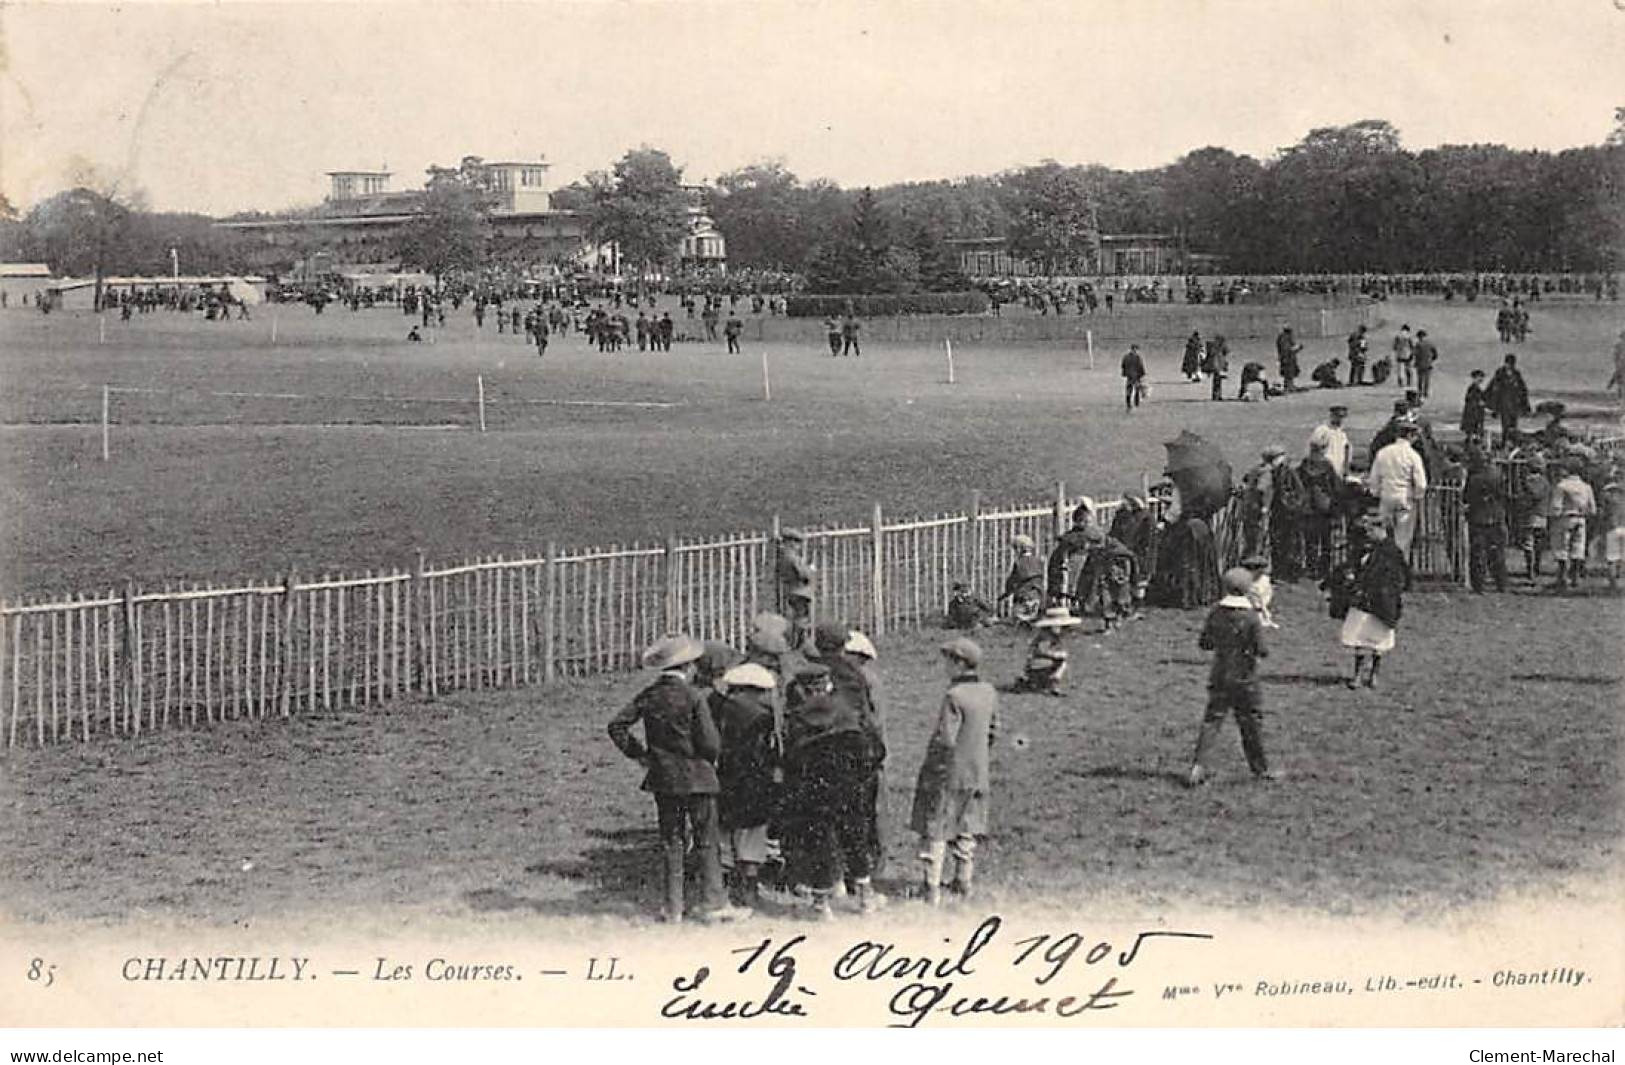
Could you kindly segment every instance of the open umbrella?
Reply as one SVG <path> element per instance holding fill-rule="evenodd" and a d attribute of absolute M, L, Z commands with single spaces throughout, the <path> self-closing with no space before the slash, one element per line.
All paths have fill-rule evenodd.
<path fill-rule="evenodd" d="M 227 286 L 229 293 L 234 300 L 247 305 L 256 306 L 262 303 L 263 297 L 259 288 L 243 279 L 232 279 Z"/>
<path fill-rule="evenodd" d="M 1225 506 L 1232 492 L 1232 467 L 1217 447 L 1200 436 L 1184 430 L 1177 439 L 1166 443 L 1168 458 L 1165 472 L 1178 488 L 1182 515 L 1192 517 L 1206 518 Z"/>

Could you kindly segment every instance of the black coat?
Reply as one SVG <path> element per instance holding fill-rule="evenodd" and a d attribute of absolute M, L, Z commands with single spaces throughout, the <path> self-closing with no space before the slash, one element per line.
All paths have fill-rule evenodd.
<path fill-rule="evenodd" d="M 631 704 L 610 722 L 608 729 L 612 741 L 628 757 L 640 762 L 647 768 L 642 790 L 671 795 L 716 794 L 719 789 L 715 766 L 720 749 L 720 740 L 706 700 L 680 676 L 666 673 L 637 695 Z M 632 726 L 641 720 L 646 742 L 640 742 L 632 732 Z"/>
<path fill-rule="evenodd" d="M 727 695 L 713 694 L 710 699 L 721 742 L 721 751 L 717 764 L 719 784 L 719 822 L 724 830 L 750 828 L 766 824 L 774 812 L 778 788 L 775 778 L 778 763 L 771 692 L 740 687 Z"/>

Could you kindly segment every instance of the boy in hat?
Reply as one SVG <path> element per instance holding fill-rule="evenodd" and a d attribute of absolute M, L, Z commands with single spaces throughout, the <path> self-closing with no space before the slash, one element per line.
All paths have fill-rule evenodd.
<path fill-rule="evenodd" d="M 1069 653 L 1064 647 L 1064 630 L 1081 624 L 1081 619 L 1072 616 L 1063 605 L 1047 609 L 1042 617 L 1034 623 L 1034 635 L 1029 648 L 1024 674 L 1015 684 L 1013 690 L 1060 696 L 1060 684 L 1067 672 Z"/>
<path fill-rule="evenodd" d="M 859 713 L 846 699 L 838 697 L 826 666 L 815 661 L 797 673 L 786 724 L 785 767 L 785 811 L 787 838 L 798 879 L 811 887 L 815 916 L 826 920 L 833 916 L 830 900 L 834 893 L 839 867 L 843 866 L 861 910 L 872 911 L 886 901 L 872 887 L 866 787 L 875 774 L 872 745 Z"/>
<path fill-rule="evenodd" d="M 847 658 L 863 677 L 867 685 L 874 730 L 878 736 L 881 750 L 889 749 L 883 693 L 877 666 L 878 653 L 872 641 L 863 632 L 853 629 L 844 647 Z M 883 761 L 874 774 L 875 790 L 870 827 L 871 874 L 875 876 L 883 875 L 885 871 L 884 848 L 881 841 L 880 826 L 885 819 L 888 807 L 885 765 Z"/>
<path fill-rule="evenodd" d="M 1037 556 L 1035 540 L 1024 534 L 1018 534 L 1012 538 L 1010 546 L 1014 557 L 999 600 L 1010 599 L 1013 615 L 1019 622 L 1030 622 L 1036 619 L 1042 609 L 1045 577 L 1044 566 Z"/>
<path fill-rule="evenodd" d="M 1274 620 L 1271 610 L 1273 599 L 1273 585 L 1270 574 L 1270 560 L 1261 554 L 1252 554 L 1240 560 L 1240 567 L 1247 570 L 1252 576 L 1252 582 L 1247 591 L 1246 596 L 1257 612 L 1262 626 L 1267 629 L 1277 629 L 1281 626 Z"/>
<path fill-rule="evenodd" d="M 762 665 L 747 663 L 730 668 L 720 676 L 721 691 L 714 705 L 714 715 L 720 739 L 720 753 L 717 764 L 719 785 L 718 816 L 725 843 L 724 853 L 731 868 L 730 896 L 734 905 L 751 906 L 757 900 L 759 871 L 770 855 L 768 825 L 777 797 L 779 748 L 773 702 L 778 679 Z"/>
<path fill-rule="evenodd" d="M 710 920 L 734 920 L 746 914 L 729 906 L 723 892 L 718 846 L 716 804 L 719 787 L 715 766 L 721 741 L 705 699 L 693 686 L 696 663 L 705 651 L 701 643 L 683 634 L 662 639 L 643 652 L 643 666 L 659 671 L 658 677 L 609 723 L 608 733 L 618 749 L 647 769 L 641 787 L 655 797 L 665 880 L 664 920 L 681 921 L 685 906 L 684 859 L 687 840 L 692 837 L 701 872 L 701 915 Z M 645 737 L 641 743 L 631 729 L 641 721 Z"/>
<path fill-rule="evenodd" d="M 963 581 L 955 581 L 952 585 L 952 590 L 946 609 L 948 628 L 972 630 L 982 627 L 989 619 L 993 613 L 993 608 L 971 592 L 967 583 Z"/>
<path fill-rule="evenodd" d="M 990 799 L 990 751 L 998 728 L 997 695 L 992 685 L 980 679 L 978 672 L 982 654 L 978 644 L 961 636 L 941 646 L 941 653 L 950 681 L 917 780 L 910 826 L 919 834 L 924 896 L 930 905 L 940 905 L 944 866 L 950 851 L 956 863 L 951 888 L 966 898 L 972 893 L 977 836 L 986 832 Z"/>
<path fill-rule="evenodd" d="M 1208 684 L 1208 699 L 1191 767 L 1185 780 L 1188 786 L 1197 787 L 1207 780 L 1207 761 L 1226 717 L 1234 714 L 1242 739 L 1244 753 L 1255 778 L 1274 780 L 1280 776 L 1269 768 L 1264 746 L 1261 691 L 1257 675 L 1257 659 L 1267 656 L 1261 621 L 1247 594 L 1253 584 L 1253 573 L 1239 566 L 1226 571 L 1221 581 L 1225 594 L 1209 614 L 1199 639 L 1199 648 L 1215 652 Z"/>

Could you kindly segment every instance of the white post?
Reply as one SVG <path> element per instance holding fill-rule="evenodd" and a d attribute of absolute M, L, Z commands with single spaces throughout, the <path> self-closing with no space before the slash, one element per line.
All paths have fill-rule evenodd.
<path fill-rule="evenodd" d="M 768 355 L 765 346 L 762 350 L 761 360 L 763 389 L 764 391 L 764 401 L 771 401 L 771 392 Z"/>
<path fill-rule="evenodd" d="M 951 338 L 945 338 L 945 348 L 947 365 L 948 383 L 951 385 L 955 383 L 955 375 L 953 351 Z"/>
<path fill-rule="evenodd" d="M 1092 334 L 1092 330 L 1086 330 L 1086 338 L 1089 366 L 1090 371 L 1095 370 L 1095 355 Z"/>
<path fill-rule="evenodd" d="M 272 346 L 276 345 L 277 341 L 278 323 L 278 313 L 276 305 L 273 305 L 271 324 L 270 339 Z"/>
<path fill-rule="evenodd" d="M 102 392 L 101 417 L 101 458 L 105 462 L 110 460 L 110 430 L 109 426 L 110 418 L 110 386 L 104 384 Z"/>
<path fill-rule="evenodd" d="M 483 433 L 486 429 L 485 400 L 485 393 L 482 375 L 477 375 L 478 413 L 479 431 Z"/>
<path fill-rule="evenodd" d="M 97 313 L 98 317 L 99 339 L 99 343 L 104 344 L 106 339 L 105 334 L 105 318 L 102 311 L 98 310 Z"/>

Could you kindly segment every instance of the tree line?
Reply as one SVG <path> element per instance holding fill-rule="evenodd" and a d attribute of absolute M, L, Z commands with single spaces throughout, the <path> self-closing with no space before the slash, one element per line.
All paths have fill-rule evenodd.
<path fill-rule="evenodd" d="M 1220 254 L 1227 270 L 1240 273 L 1589 272 L 1620 270 L 1625 240 L 1625 107 L 1605 143 L 1553 153 L 1477 144 L 1407 151 L 1393 125 L 1377 119 L 1318 129 L 1264 161 L 1213 146 L 1192 151 L 1166 167 L 1133 171 L 1046 161 L 994 175 L 849 190 L 822 178 L 804 182 L 779 161 L 757 162 L 724 174 L 698 195 L 666 153 L 646 146 L 552 195 L 553 208 L 577 212 L 591 241 L 618 244 L 625 268 L 670 271 L 698 207 L 710 215 L 727 242 L 729 268 L 798 275 L 813 292 L 950 291 L 965 287 L 950 237 L 996 237 L 1047 273 L 1088 270 L 1098 233 L 1172 234 L 1187 251 Z M 48 262 L 60 274 L 167 273 L 172 247 L 189 274 L 241 269 L 244 257 L 233 236 L 202 215 L 145 211 L 138 200 L 77 186 L 19 213 L 0 197 L 0 260 Z M 454 168 L 431 168 L 416 219 L 400 231 L 395 248 L 404 264 L 440 275 L 484 266 L 490 257 L 484 222 L 493 201 L 477 156 Z"/>

